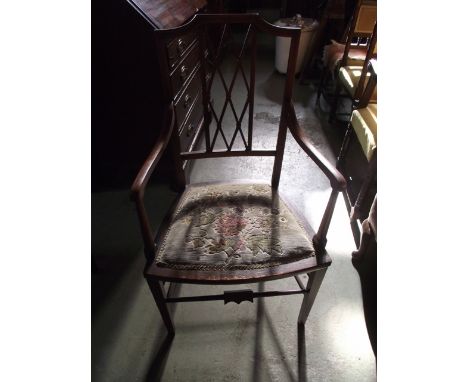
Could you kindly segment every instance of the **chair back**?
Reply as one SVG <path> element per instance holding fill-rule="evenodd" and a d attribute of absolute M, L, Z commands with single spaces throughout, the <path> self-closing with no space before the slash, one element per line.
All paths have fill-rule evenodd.
<path fill-rule="evenodd" d="M 356 20 L 353 33 L 356 35 L 367 35 L 372 33 L 374 25 L 377 20 L 377 6 L 376 2 L 367 2 L 361 1 L 356 11 L 357 11 Z"/>
<path fill-rule="evenodd" d="M 374 91 L 376 86 L 376 77 L 375 80 L 375 84 L 371 90 L 368 89 L 370 81 L 368 74 L 369 70 L 369 63 L 372 58 L 376 58 L 377 42 L 377 23 L 374 26 L 372 35 L 370 39 L 368 48 L 366 56 L 359 81 L 354 94 L 354 102 L 360 104 L 360 98 L 362 97 L 366 98 L 364 93 L 369 92 L 370 90 L 369 98 L 365 100 L 366 106 L 369 101 L 371 97 L 376 95 Z M 372 101 L 376 102 L 376 98 Z M 372 78 L 372 72 L 371 75 Z"/>
<path fill-rule="evenodd" d="M 191 33 L 197 34 L 199 43 L 199 77 L 194 79 L 199 90 L 199 95 L 203 109 L 203 117 L 198 148 L 189 152 L 180 152 L 181 142 L 177 132 L 172 133 L 179 139 L 175 146 L 181 163 L 186 160 L 244 156 L 271 156 L 275 157 L 272 183 L 276 184 L 279 180 L 287 129 L 287 106 L 291 100 L 300 35 L 300 29 L 295 27 L 283 27 L 272 25 L 265 21 L 257 14 L 197 14 L 186 24 L 178 28 L 155 31 L 158 43 L 167 42 Z M 262 150 L 254 148 L 254 115 L 257 50 L 258 33 L 290 38 L 289 56 L 285 83 L 280 101 L 282 105 L 277 140 L 274 149 Z M 175 113 L 177 119 L 177 101 L 176 99 Z"/>
<path fill-rule="evenodd" d="M 347 66 L 347 57 L 351 47 L 356 47 L 368 49 L 375 25 L 377 22 L 377 2 L 368 0 L 359 0 L 356 6 L 355 10 L 347 28 L 345 48 L 342 62 L 342 66 Z M 374 55 L 378 52 L 376 44 L 371 51 Z"/>
<path fill-rule="evenodd" d="M 366 66 L 366 70 L 370 73 L 370 78 L 369 76 L 367 82 L 363 88 L 362 92 L 360 96 L 356 101 L 356 109 L 359 109 L 367 107 L 369 103 L 374 103 L 372 99 L 375 93 L 375 90 L 377 86 L 377 73 L 375 69 L 376 61 L 371 59 Z"/>

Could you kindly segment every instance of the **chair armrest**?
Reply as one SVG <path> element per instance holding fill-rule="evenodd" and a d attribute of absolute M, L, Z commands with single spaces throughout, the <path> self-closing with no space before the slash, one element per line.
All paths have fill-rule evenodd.
<path fill-rule="evenodd" d="M 133 183 L 131 190 L 131 196 L 133 200 L 143 199 L 146 185 L 168 144 L 173 130 L 175 121 L 173 104 L 171 103 L 164 114 L 163 121 L 163 126 L 160 134 L 151 152 L 145 161 Z"/>
<path fill-rule="evenodd" d="M 346 189 L 347 184 L 345 179 L 341 173 L 317 150 L 307 137 L 303 129 L 299 126 L 293 104 L 291 103 L 287 104 L 288 126 L 293 136 L 299 145 L 324 173 L 330 181 L 332 188 L 338 190 L 342 190 Z"/>
<path fill-rule="evenodd" d="M 140 223 L 140 227 L 144 243 L 144 250 L 147 261 L 152 261 L 154 257 L 154 237 L 143 199 L 145 190 L 147 183 L 170 140 L 174 125 L 174 108 L 171 102 L 171 104 L 164 114 L 162 130 L 151 152 L 145 161 L 138 174 L 131 188 L 131 197 L 136 205 L 138 218 Z M 167 121 L 169 117 L 171 121 Z"/>

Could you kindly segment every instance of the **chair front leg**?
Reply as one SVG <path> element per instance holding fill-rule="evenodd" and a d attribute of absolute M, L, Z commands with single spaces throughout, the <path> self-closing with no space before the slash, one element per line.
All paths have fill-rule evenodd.
<path fill-rule="evenodd" d="M 147 279 L 148 284 L 154 298 L 163 320 L 166 327 L 170 335 L 174 335 L 175 332 L 171 317 L 165 301 L 163 290 L 159 280 Z"/>
<path fill-rule="evenodd" d="M 299 315 L 298 320 L 298 325 L 304 325 L 309 315 L 311 309 L 316 297 L 328 267 L 326 267 L 313 272 L 308 273 L 309 280 L 308 281 L 307 288 L 308 292 L 304 296 Z"/>
<path fill-rule="evenodd" d="M 325 249 L 327 241 L 327 235 L 330 224 L 332 219 L 335 206 L 339 191 L 333 188 L 328 202 L 321 222 L 318 231 L 312 240 L 317 254 L 322 254 Z"/>

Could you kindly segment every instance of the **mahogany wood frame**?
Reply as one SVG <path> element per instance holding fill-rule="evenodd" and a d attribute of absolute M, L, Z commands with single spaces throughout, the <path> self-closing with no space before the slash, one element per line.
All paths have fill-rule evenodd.
<path fill-rule="evenodd" d="M 164 37 L 172 38 L 209 24 L 250 24 L 255 34 L 257 30 L 292 39 L 284 94 L 277 141 L 275 150 L 252 150 L 253 108 L 249 111 L 249 126 L 248 143 L 245 150 L 232 150 L 232 146 L 225 151 L 215 151 L 207 138 L 205 144 L 206 151 L 181 153 L 177 134 L 174 130 L 174 108 L 172 104 L 167 105 L 165 118 L 160 135 L 153 149 L 138 174 L 131 189 L 132 199 L 135 201 L 144 244 L 144 250 L 147 261 L 144 274 L 169 333 L 175 333 L 166 303 L 175 302 L 223 299 L 219 296 L 201 296 L 194 299 L 174 298 L 165 294 L 161 282 L 193 283 L 198 284 L 241 284 L 273 280 L 305 273 L 309 275 L 308 286 L 292 293 L 304 293 L 304 298 L 298 322 L 304 325 L 319 287 L 331 260 L 325 250 L 327 232 L 329 227 L 338 193 L 346 188 L 346 180 L 336 168 L 315 148 L 299 125 L 291 98 L 301 29 L 275 26 L 264 21 L 258 14 L 197 14 L 186 24 L 178 28 L 154 31 Z M 159 239 L 163 237 L 180 200 L 181 192 L 156 234 L 151 227 L 144 204 L 144 194 L 147 183 L 166 147 L 170 145 L 178 151 L 178 166 L 185 160 L 207 158 L 241 156 L 275 156 L 271 182 L 273 192 L 277 193 L 280 177 L 286 137 L 288 129 L 301 147 L 329 179 L 332 189 L 318 232 L 314 234 L 306 222 L 302 222 L 313 241 L 317 256 L 290 263 L 267 268 L 248 270 L 214 271 L 178 270 L 156 266 L 154 260 Z M 202 87 L 205 116 L 209 117 L 209 92 L 206 83 Z M 253 106 L 255 71 L 251 69 L 251 76 L 248 104 Z M 292 294 L 290 290 L 285 292 L 272 292 L 256 293 L 255 297 L 266 297 L 270 295 Z M 192 186 L 186 185 L 182 170 L 179 174 L 181 190 Z M 232 297 L 231 301 L 242 300 L 242 294 L 247 295 L 244 291 L 238 291 L 238 297 Z M 205 120 L 204 130 L 208 132 L 209 122 Z M 206 65 L 203 57 L 200 65 Z M 255 50 L 255 36 L 252 41 Z M 206 77 L 202 76 L 202 82 L 206 81 Z M 206 72 L 207 68 L 201 69 Z"/>

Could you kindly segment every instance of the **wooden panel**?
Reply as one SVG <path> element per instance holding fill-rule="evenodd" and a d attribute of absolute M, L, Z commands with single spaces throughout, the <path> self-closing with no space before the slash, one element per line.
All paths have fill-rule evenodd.
<path fill-rule="evenodd" d="M 169 67 L 172 70 L 177 64 L 180 59 L 188 49 L 195 38 L 193 31 L 171 41 L 167 45 L 167 56 Z"/>
<path fill-rule="evenodd" d="M 199 46 L 196 42 L 186 57 L 184 58 L 170 75 L 173 93 L 175 98 L 192 74 L 197 65 L 199 58 Z"/>
<path fill-rule="evenodd" d="M 196 97 L 201 83 L 199 70 L 197 70 L 187 87 L 183 90 L 182 94 L 176 102 L 175 106 L 176 118 L 177 125 L 180 126 L 183 122 L 187 115 Z"/>
<path fill-rule="evenodd" d="M 164 29 L 173 28 L 181 25 L 207 4 L 207 0 L 131 0 L 150 21 L 159 29 Z"/>
<path fill-rule="evenodd" d="M 199 93 L 196 99 L 192 108 L 189 113 L 189 115 L 182 128 L 179 135 L 181 151 L 183 152 L 188 151 L 191 143 L 195 134 L 197 128 L 203 115 L 202 100 L 201 93 Z"/>
<path fill-rule="evenodd" d="M 355 32 L 358 33 L 372 33 L 375 24 L 377 20 L 377 6 L 369 5 L 362 5 L 359 10 L 359 12 L 356 23 Z"/>

